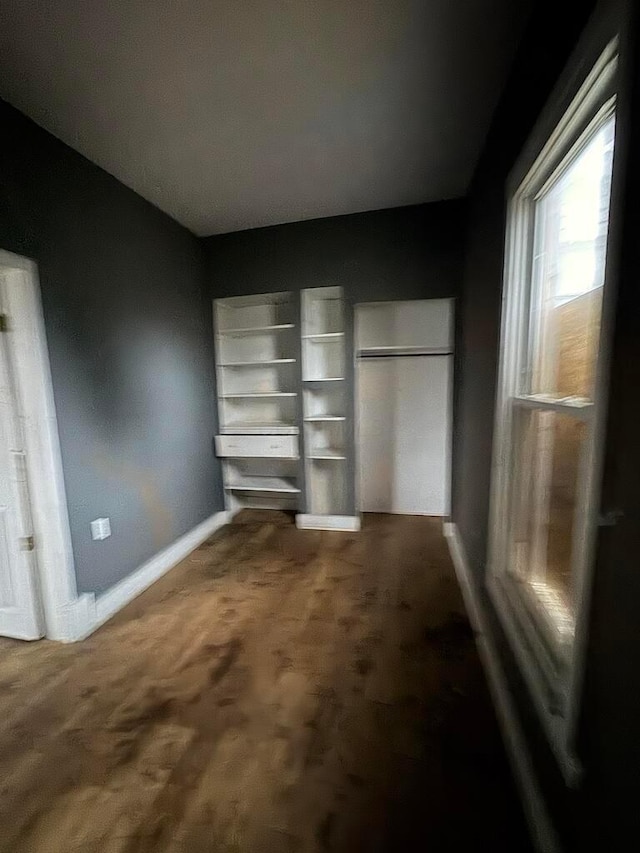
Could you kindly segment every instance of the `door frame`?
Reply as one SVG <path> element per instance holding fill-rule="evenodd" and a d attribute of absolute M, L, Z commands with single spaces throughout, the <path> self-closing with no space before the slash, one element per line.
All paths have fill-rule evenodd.
<path fill-rule="evenodd" d="M 6 309 L 9 323 L 7 345 L 10 350 L 18 403 L 23 423 L 27 473 L 32 516 L 38 583 L 45 624 L 41 627 L 48 638 L 70 642 L 86 632 L 92 601 L 90 594 L 78 596 L 58 429 L 37 266 L 33 260 L 0 249 L 0 264 L 6 279 Z"/>
<path fill-rule="evenodd" d="M 353 366 L 354 376 L 353 389 L 355 450 L 354 455 L 355 472 L 356 512 L 360 514 L 364 512 L 362 505 L 361 461 L 360 456 L 362 419 L 359 381 L 360 375 L 359 371 L 361 343 L 358 339 L 358 325 L 357 318 L 359 309 L 375 306 L 382 306 L 415 302 L 447 301 L 449 305 L 449 337 L 450 343 L 439 352 L 441 348 L 419 347 L 423 350 L 432 350 L 431 355 L 446 355 L 449 359 L 449 371 L 447 392 L 448 414 L 446 432 L 445 487 L 444 501 L 447 509 L 443 516 L 432 516 L 422 513 L 425 517 L 434 517 L 449 518 L 452 510 L 453 472 L 453 432 L 455 409 L 454 373 L 456 366 L 456 355 L 457 301 L 455 296 L 427 296 L 417 298 L 372 300 L 355 303 L 353 307 Z M 407 348 L 399 345 L 395 347 L 386 347 L 387 352 L 395 348 L 400 352 L 406 352 Z"/>

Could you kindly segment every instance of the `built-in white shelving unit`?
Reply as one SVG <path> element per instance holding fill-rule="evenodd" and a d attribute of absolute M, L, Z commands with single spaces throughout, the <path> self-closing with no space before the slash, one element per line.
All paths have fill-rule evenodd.
<path fill-rule="evenodd" d="M 302 363 L 306 498 L 307 512 L 297 517 L 298 526 L 322 529 L 357 529 L 359 522 L 353 515 L 349 516 L 349 478 L 351 469 L 348 464 L 348 427 L 346 391 L 345 313 L 342 287 L 326 287 L 303 290 L 301 295 L 302 335 Z"/>
<path fill-rule="evenodd" d="M 216 450 L 223 460 L 223 476 L 227 508 L 258 507 L 281 509 L 297 509 L 300 489 L 297 482 L 298 468 L 298 392 L 296 317 L 295 303 L 290 293 L 284 292 L 215 300 L 214 320 L 217 385 L 220 434 L 216 440 Z"/>

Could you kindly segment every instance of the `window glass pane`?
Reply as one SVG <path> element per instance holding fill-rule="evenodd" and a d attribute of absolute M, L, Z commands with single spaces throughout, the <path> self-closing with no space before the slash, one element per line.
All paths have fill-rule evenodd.
<path fill-rule="evenodd" d="M 514 410 L 511 492 L 511 515 L 508 536 L 508 565 L 511 573 L 528 585 L 529 590 L 547 614 L 563 643 L 570 642 L 573 636 L 574 612 L 572 590 L 572 560 L 577 509 L 579 505 L 579 474 L 586 438 L 587 424 L 570 416 L 553 412 L 528 409 L 516 406 Z"/>
<path fill-rule="evenodd" d="M 570 397 L 593 399 L 602 302 L 614 131 L 614 118 L 610 117 L 590 139 L 572 163 L 535 203 L 535 229 L 532 273 L 530 355 L 531 361 L 530 386 L 524 393 L 543 394 L 559 399 Z"/>

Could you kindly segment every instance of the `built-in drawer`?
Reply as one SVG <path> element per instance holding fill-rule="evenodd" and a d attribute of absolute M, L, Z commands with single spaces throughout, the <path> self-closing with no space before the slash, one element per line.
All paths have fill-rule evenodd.
<path fill-rule="evenodd" d="M 217 456 L 225 457 L 265 457 L 298 458 L 298 437 L 294 435 L 220 435 L 215 438 Z"/>

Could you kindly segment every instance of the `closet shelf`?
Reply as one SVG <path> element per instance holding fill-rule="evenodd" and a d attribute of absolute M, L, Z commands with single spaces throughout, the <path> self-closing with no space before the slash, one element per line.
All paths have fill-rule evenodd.
<path fill-rule="evenodd" d="M 341 376 L 337 377 L 319 377 L 307 378 L 302 381 L 310 383 L 315 383 L 336 382 L 345 381 L 345 377 Z"/>
<path fill-rule="evenodd" d="M 323 448 L 318 448 L 310 450 L 309 457 L 311 460 L 332 461 L 338 461 L 345 460 L 346 457 L 344 449 Z"/>
<path fill-rule="evenodd" d="M 302 335 L 302 340 L 310 340 L 318 343 L 334 341 L 344 337 L 345 333 L 343 332 L 320 333 L 314 334 L 308 334 Z"/>
<path fill-rule="evenodd" d="M 285 493 L 297 494 L 301 490 L 295 486 L 292 481 L 284 478 L 276 477 L 262 477 L 256 476 L 253 480 L 244 482 L 228 484 L 224 486 L 226 491 Z"/>
<path fill-rule="evenodd" d="M 296 358 L 282 358 L 280 359 L 276 359 L 256 361 L 247 361 L 229 362 L 218 365 L 224 368 L 260 367 L 270 365 L 291 364 L 296 363 Z"/>
<path fill-rule="evenodd" d="M 221 395 L 222 399 L 249 398 L 270 398 L 293 397 L 297 396 L 297 392 L 289 392 L 271 391 L 269 392 L 245 392 L 229 393 Z"/>
<path fill-rule="evenodd" d="M 453 350 L 449 347 L 402 346 L 379 346 L 365 347 L 358 350 L 356 354 L 358 358 L 376 357 L 385 356 L 397 357 L 408 356 L 446 356 L 453 355 Z"/>
<path fill-rule="evenodd" d="M 346 417 L 341 415 L 333 415 L 327 414 L 325 415 L 314 415 L 305 417 L 304 420 L 311 423 L 334 422 L 342 422 L 346 420 Z"/>
<path fill-rule="evenodd" d="M 221 434 L 261 435 L 278 434 L 299 434 L 299 429 L 297 425 L 289 422 L 280 421 L 266 422 L 253 422 L 229 422 L 221 426 L 220 431 Z"/>
<path fill-rule="evenodd" d="M 218 329 L 218 336 L 231 336 L 240 337 L 257 334 L 261 334 L 274 332 L 278 332 L 295 328 L 295 324 L 289 323 L 281 324 L 255 327 L 224 329 Z"/>

